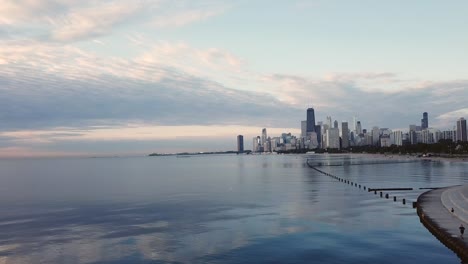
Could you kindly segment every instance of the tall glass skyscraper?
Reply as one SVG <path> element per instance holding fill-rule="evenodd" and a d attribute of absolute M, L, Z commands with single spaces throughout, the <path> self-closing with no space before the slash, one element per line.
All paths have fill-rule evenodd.
<path fill-rule="evenodd" d="M 308 108 L 307 111 L 307 132 L 315 132 L 315 113 L 313 108 Z"/>
<path fill-rule="evenodd" d="M 456 134 L 457 138 L 457 141 L 468 141 L 467 130 L 467 123 L 465 119 L 463 118 L 459 118 L 461 119 L 457 120 L 457 130 Z"/>
<path fill-rule="evenodd" d="M 244 151 L 244 146 L 243 135 L 238 135 L 237 138 L 237 147 L 238 153 L 243 153 Z"/>
<path fill-rule="evenodd" d="M 428 114 L 429 113 L 425 112 L 423 114 L 423 119 L 421 119 L 421 129 L 427 129 L 428 127 Z"/>

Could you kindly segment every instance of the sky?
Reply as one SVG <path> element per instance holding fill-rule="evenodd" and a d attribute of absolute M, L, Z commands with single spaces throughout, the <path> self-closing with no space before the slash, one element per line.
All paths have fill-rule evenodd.
<path fill-rule="evenodd" d="M 306 108 L 314 107 L 317 121 L 325 120 L 328 115 L 334 120 L 351 122 L 355 115 L 365 129 L 375 126 L 407 130 L 409 124 L 419 124 L 423 112 L 429 112 L 429 126 L 443 130 L 453 128 L 458 118 L 468 116 L 468 2 L 463 0 L 440 1 L 430 0 L 400 0 L 386 1 L 364 0 L 304 0 L 288 1 L 240 0 L 234 1 L 211 0 L 0 0 L 0 157 L 136 155 L 190 151 L 220 151 L 236 149 L 236 135 L 245 135 L 246 150 L 250 148 L 250 138 L 260 134 L 264 126 L 271 137 L 286 132 L 300 135 L 300 122 L 306 118 Z"/>

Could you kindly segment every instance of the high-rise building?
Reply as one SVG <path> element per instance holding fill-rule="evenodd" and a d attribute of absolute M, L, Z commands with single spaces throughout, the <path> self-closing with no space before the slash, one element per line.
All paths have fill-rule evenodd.
<path fill-rule="evenodd" d="M 380 145 L 382 147 L 390 147 L 391 145 L 391 140 L 389 135 L 387 133 L 386 135 L 382 135 L 380 138 L 379 146 Z"/>
<path fill-rule="evenodd" d="M 263 145 L 263 151 L 266 152 L 272 152 L 271 138 L 269 136 Z"/>
<path fill-rule="evenodd" d="M 266 128 L 263 128 L 262 131 L 261 144 L 263 147 L 266 142 L 267 140 L 267 132 Z"/>
<path fill-rule="evenodd" d="M 332 127 L 337 128 L 338 128 L 338 122 L 336 119 L 334 122 L 334 126 Z"/>
<path fill-rule="evenodd" d="M 258 146 L 257 137 L 253 137 L 252 152 L 258 152 Z"/>
<path fill-rule="evenodd" d="M 243 135 L 238 135 L 237 138 L 237 152 L 239 153 L 243 153 L 244 151 L 244 146 Z"/>
<path fill-rule="evenodd" d="M 356 134 L 359 135 L 363 133 L 361 123 L 362 122 L 358 121 L 356 123 Z"/>
<path fill-rule="evenodd" d="M 332 121 L 332 120 L 331 116 L 327 116 L 326 119 L 327 119 L 327 123 L 326 123 L 330 129 L 331 128 L 333 127 L 332 124 L 333 126 Z"/>
<path fill-rule="evenodd" d="M 315 132 L 315 113 L 313 108 L 308 108 L 307 111 L 307 127 L 306 132 Z"/>
<path fill-rule="evenodd" d="M 379 145 L 380 141 L 380 129 L 377 127 L 373 127 L 372 130 L 372 145 Z"/>
<path fill-rule="evenodd" d="M 301 138 L 305 138 L 307 134 L 307 121 L 301 121 Z"/>
<path fill-rule="evenodd" d="M 457 121 L 457 130 L 456 134 L 457 138 L 457 141 L 468 141 L 467 136 L 467 125 L 466 121 L 463 117 L 458 120 Z"/>
<path fill-rule="evenodd" d="M 339 133 L 339 129 L 337 128 L 329 128 L 326 133 L 326 136 L 327 148 L 339 149 L 340 147 Z"/>
<path fill-rule="evenodd" d="M 446 130 L 448 131 L 443 131 L 442 134 L 442 138 L 446 140 L 452 140 L 454 143 L 456 140 L 456 131 L 454 130 Z"/>
<path fill-rule="evenodd" d="M 342 148 L 348 148 L 349 146 L 349 134 L 348 123 L 346 122 L 342 122 L 342 127 L 341 131 L 342 137 Z"/>
<path fill-rule="evenodd" d="M 421 131 L 421 135 L 422 139 L 421 138 L 422 143 L 426 144 L 430 144 L 434 143 L 434 133 L 429 129 L 425 129 Z"/>
<path fill-rule="evenodd" d="M 416 144 L 418 143 L 417 132 L 416 130 L 410 130 L 409 135 L 409 140 L 410 144 Z"/>
<path fill-rule="evenodd" d="M 404 145 L 403 144 L 403 135 L 402 131 L 392 131 L 390 135 L 390 144 L 400 146 Z"/>
<path fill-rule="evenodd" d="M 351 128 L 351 132 L 352 131 L 356 132 L 356 123 L 357 119 L 354 115 L 353 120 Z"/>
<path fill-rule="evenodd" d="M 321 127 L 321 123 L 317 125 L 316 124 L 315 129 L 316 133 L 317 141 L 318 146 L 316 147 L 321 148 L 322 146 L 321 140 L 322 136 L 321 129 L 322 129 Z"/>
<path fill-rule="evenodd" d="M 428 127 L 428 113 L 426 112 L 423 113 L 423 118 L 421 120 L 421 129 L 427 129 Z"/>

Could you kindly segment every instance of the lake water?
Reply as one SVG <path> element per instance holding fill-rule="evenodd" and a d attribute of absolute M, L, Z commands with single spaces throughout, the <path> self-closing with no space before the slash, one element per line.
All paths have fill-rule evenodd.
<path fill-rule="evenodd" d="M 205 156 L 177 157 L 107 158 L 0 160 L 0 263 L 280 263 L 460 263 L 458 257 L 443 245 L 424 228 L 411 205 L 422 191 L 417 188 L 438 187 L 467 183 L 468 175 L 468 164 L 452 162 L 423 162 L 337 166 L 323 166 L 319 169 L 370 188 L 413 187 L 414 191 L 387 192 L 392 196 L 398 196 L 398 202 L 337 181 L 306 166 L 307 157 L 313 159 L 314 164 L 364 163 L 370 159 L 363 156 L 331 155 L 209 155 Z M 401 204 L 401 198 L 407 198 L 407 205 Z"/>

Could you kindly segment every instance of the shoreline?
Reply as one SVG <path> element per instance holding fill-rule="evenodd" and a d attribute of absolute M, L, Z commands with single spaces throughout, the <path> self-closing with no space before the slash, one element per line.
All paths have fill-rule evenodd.
<path fill-rule="evenodd" d="M 457 232 L 457 228 L 461 222 L 467 224 L 457 217 L 451 214 L 447 208 L 443 205 L 442 198 L 442 194 L 447 191 L 450 191 L 460 186 L 452 186 L 428 191 L 420 195 L 417 200 L 417 213 L 420 219 L 420 221 L 428 230 L 431 233 L 443 244 L 457 254 L 463 263 L 468 263 L 468 245 L 463 238 L 460 237 Z"/>

